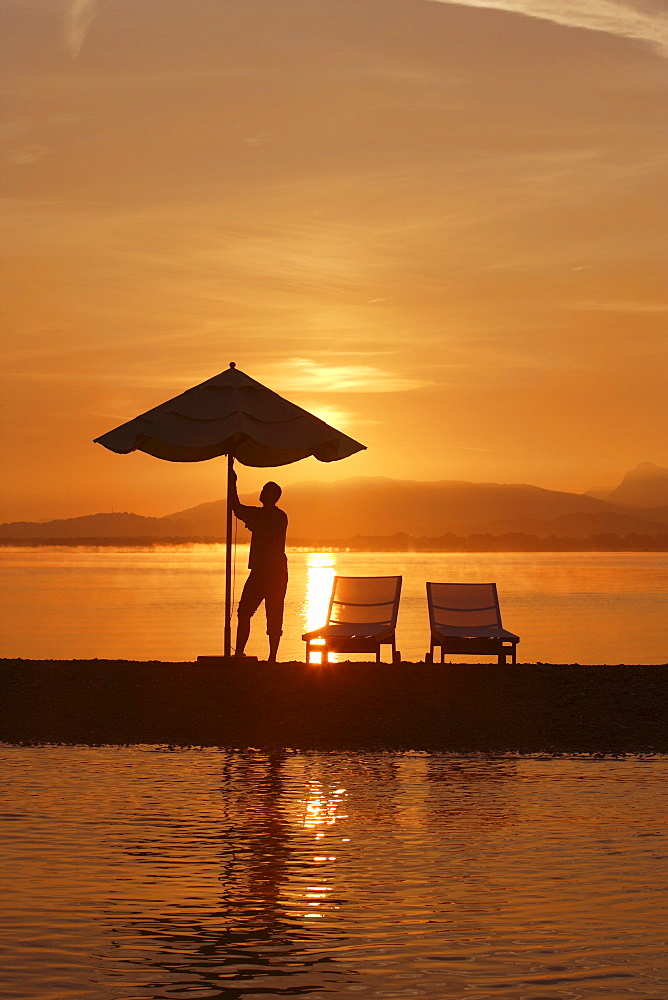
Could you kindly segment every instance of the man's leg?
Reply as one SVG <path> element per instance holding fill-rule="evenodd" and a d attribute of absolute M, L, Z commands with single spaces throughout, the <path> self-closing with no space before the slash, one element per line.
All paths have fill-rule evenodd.
<path fill-rule="evenodd" d="M 261 603 L 263 595 L 261 586 L 256 574 L 252 570 L 244 586 L 238 606 L 238 623 L 235 650 L 235 656 L 242 656 L 250 633 L 251 618 Z"/>
<path fill-rule="evenodd" d="M 243 656 L 245 648 L 250 632 L 250 626 L 251 622 L 250 617 L 243 617 L 239 616 L 238 621 L 236 637 L 235 654 L 237 656 Z"/>
<path fill-rule="evenodd" d="M 277 635 L 273 635 L 269 637 L 269 653 L 268 662 L 275 663 L 277 662 L 277 654 L 282 632 Z"/>
<path fill-rule="evenodd" d="M 285 595 L 288 581 L 287 573 L 281 573 L 273 577 L 267 587 L 265 598 L 265 606 L 267 622 L 267 632 L 269 639 L 269 662 L 276 662 L 278 649 L 282 632 Z"/>

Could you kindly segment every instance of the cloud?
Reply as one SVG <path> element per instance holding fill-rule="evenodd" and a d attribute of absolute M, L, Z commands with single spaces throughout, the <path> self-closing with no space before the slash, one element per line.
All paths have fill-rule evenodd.
<path fill-rule="evenodd" d="M 651 46 L 664 57 L 668 57 L 668 18 L 662 0 L 431 0 L 453 5 L 502 10 L 552 22 L 569 27 L 586 29 L 641 41 Z"/>
<path fill-rule="evenodd" d="M 6 162 L 16 166 L 31 165 L 37 163 L 46 156 L 55 152 L 54 150 L 48 147 L 35 144 L 30 144 L 20 148 L 14 149 L 7 154 Z"/>
<path fill-rule="evenodd" d="M 605 301 L 588 300 L 573 303 L 572 308 L 585 311 L 648 314 L 658 314 L 668 312 L 668 303 L 664 302 L 611 300 Z"/>
<path fill-rule="evenodd" d="M 334 405 L 322 405 L 316 402 L 312 404 L 310 402 L 304 407 L 310 412 L 331 426 L 339 429 L 358 428 L 362 426 L 370 426 L 379 424 L 381 420 L 375 420 L 369 417 L 362 417 L 353 411 Z"/>
<path fill-rule="evenodd" d="M 258 374 L 258 380 L 271 385 L 280 386 L 280 392 L 299 391 L 349 393 L 367 393 L 400 392 L 418 388 L 423 384 L 417 380 L 403 377 L 369 365 L 333 365 L 321 364 L 309 358 L 294 357 L 267 367 L 266 374 Z"/>
<path fill-rule="evenodd" d="M 65 43 L 73 59 L 78 57 L 89 30 L 97 14 L 98 6 L 98 0 L 70 0 L 66 13 L 65 28 Z"/>

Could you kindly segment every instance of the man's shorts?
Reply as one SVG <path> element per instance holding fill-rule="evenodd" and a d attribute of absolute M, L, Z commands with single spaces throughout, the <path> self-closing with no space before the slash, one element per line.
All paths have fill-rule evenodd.
<path fill-rule="evenodd" d="M 267 623 L 267 632 L 269 636 L 282 634 L 282 627 L 284 608 L 284 602 L 288 579 L 287 571 L 283 571 L 265 573 L 257 570 L 251 570 L 243 589 L 239 603 L 238 612 L 239 617 L 252 617 L 264 599 Z"/>

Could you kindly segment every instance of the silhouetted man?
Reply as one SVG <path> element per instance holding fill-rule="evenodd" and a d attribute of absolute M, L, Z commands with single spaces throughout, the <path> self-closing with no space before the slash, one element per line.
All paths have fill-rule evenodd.
<path fill-rule="evenodd" d="M 262 507 L 241 505 L 237 491 L 236 474 L 233 470 L 232 509 L 237 518 L 242 520 L 251 533 L 251 540 L 248 566 L 250 571 L 242 592 L 238 608 L 238 623 L 235 655 L 243 656 L 250 629 L 251 618 L 264 599 L 269 641 L 269 662 L 275 662 L 282 632 L 284 602 L 288 578 L 285 544 L 288 521 L 286 513 L 276 506 L 282 492 L 281 488 L 274 482 L 265 483 L 259 497 Z"/>

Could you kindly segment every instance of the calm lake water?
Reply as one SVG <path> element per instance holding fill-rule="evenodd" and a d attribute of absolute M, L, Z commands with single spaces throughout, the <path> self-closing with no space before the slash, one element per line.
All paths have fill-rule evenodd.
<path fill-rule="evenodd" d="M 269 753 L 228 748 L 0 746 L 2 915 L 5 930 L 0 995 L 8 1000 L 253 1000 L 301 997 L 423 998 L 427 1000 L 582 1000 L 668 997 L 668 757 L 606 759 L 397 753 Z M 522 636 L 520 659 L 530 662 L 665 662 L 665 554 L 397 554 L 292 552 L 283 659 L 303 658 L 301 632 L 322 622 L 334 574 L 404 574 L 398 637 L 406 659 L 423 659 L 428 635 L 425 580 L 497 581 L 506 624 Z M 4 606 L 2 656 L 188 660 L 221 649 L 222 547 L 144 549 L 1 549 Z M 265 653 L 262 620 L 256 623 L 249 652 Z M 245 575 L 246 549 L 237 560 L 237 594 Z"/>
<path fill-rule="evenodd" d="M 4 939 L 2 973 L 5 1000 L 152 1000 L 350 997 L 497 1000 L 667 999 L 668 993 L 668 759 L 573 759 L 462 757 L 416 753 L 316 754 L 158 748 L 0 747 L 0 766 L 5 790 L 0 845 Z"/>
<path fill-rule="evenodd" d="M 423 660 L 429 641 L 425 581 L 497 582 L 505 626 L 522 638 L 517 652 L 520 662 L 587 663 L 664 663 L 668 658 L 668 557 L 667 553 L 333 553 L 290 551 L 290 578 L 280 659 L 305 659 L 301 634 L 324 622 L 333 575 L 404 575 L 397 634 L 398 646 L 406 660 Z M 0 656 L 32 658 L 116 658 L 145 660 L 192 661 L 200 654 L 222 653 L 223 545 L 134 549 L 0 548 L 0 585 L 3 595 Z M 255 618 L 247 652 L 265 658 L 267 648 L 263 610 Z M 237 599 L 246 576 L 247 546 L 238 547 L 234 580 Z"/>

